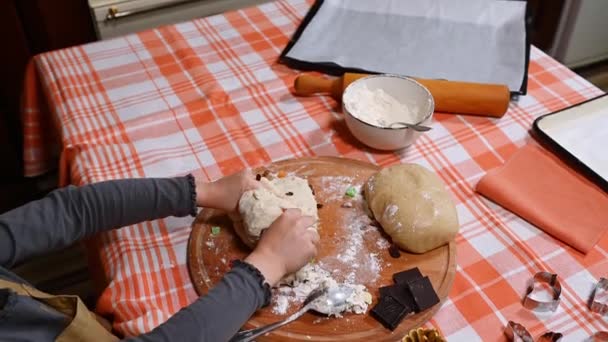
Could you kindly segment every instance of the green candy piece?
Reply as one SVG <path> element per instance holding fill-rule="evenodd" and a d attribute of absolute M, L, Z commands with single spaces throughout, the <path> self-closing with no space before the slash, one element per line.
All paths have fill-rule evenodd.
<path fill-rule="evenodd" d="M 354 198 L 355 197 L 357 193 L 357 189 L 355 187 L 351 186 L 346 190 L 345 195 L 352 198 Z"/>
<path fill-rule="evenodd" d="M 218 226 L 213 226 L 211 229 L 211 233 L 213 236 L 217 236 L 220 232 L 220 227 Z"/>

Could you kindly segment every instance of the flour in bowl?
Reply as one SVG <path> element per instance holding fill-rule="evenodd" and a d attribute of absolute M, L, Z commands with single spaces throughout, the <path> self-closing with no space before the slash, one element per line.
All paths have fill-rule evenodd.
<path fill-rule="evenodd" d="M 378 88 L 372 91 L 364 84 L 353 89 L 351 94 L 346 100 L 345 105 L 348 111 L 355 117 L 365 122 L 376 126 L 387 127 L 391 124 L 397 122 L 403 122 L 412 124 L 416 124 L 419 120 L 417 115 L 418 107 L 412 107 L 400 102 L 382 89 Z"/>

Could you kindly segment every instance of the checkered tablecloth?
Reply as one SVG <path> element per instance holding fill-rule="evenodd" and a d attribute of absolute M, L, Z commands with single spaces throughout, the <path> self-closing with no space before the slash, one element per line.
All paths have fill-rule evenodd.
<path fill-rule="evenodd" d="M 63 183 L 82 184 L 117 178 L 174 176 L 190 173 L 211 180 L 247 167 L 254 167 L 287 158 L 320 155 L 340 156 L 368 161 L 383 166 L 404 162 L 419 163 L 437 172 L 454 196 L 461 224 L 457 242 L 457 274 L 449 298 L 429 324 L 441 330 L 450 341 L 501 340 L 505 324 L 511 319 L 525 325 L 535 337 L 548 330 L 563 332 L 566 341 L 580 341 L 598 330 L 608 330 L 608 321 L 589 311 L 585 305 L 592 285 L 608 272 L 608 236 L 585 257 L 510 213 L 480 197 L 473 189 L 478 180 L 489 170 L 503 164 L 527 139 L 534 118 L 600 94 L 599 90 L 534 47 L 531 52 L 528 95 L 520 98 L 502 119 L 441 114 L 435 115 L 434 129 L 406 151 L 380 154 L 363 147 L 347 131 L 336 103 L 328 97 L 295 98 L 289 91 L 297 72 L 277 63 L 277 58 L 311 4 L 303 0 L 287 0 L 148 31 L 120 38 L 37 55 L 27 74 L 24 115 L 25 161 L 27 175 L 39 174 L 60 162 Z M 186 246 L 192 218 L 170 218 L 136 225 L 103 234 L 96 241 L 101 268 L 108 283 L 98 303 L 98 312 L 114 314 L 114 328 L 130 336 L 150 330 L 196 298 L 186 267 Z M 535 315 L 520 304 L 528 280 L 541 269 L 559 274 L 564 289 L 559 311 L 551 315 Z"/>

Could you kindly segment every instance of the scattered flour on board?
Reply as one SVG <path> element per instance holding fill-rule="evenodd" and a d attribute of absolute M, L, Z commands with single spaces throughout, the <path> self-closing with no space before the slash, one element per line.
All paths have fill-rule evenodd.
<path fill-rule="evenodd" d="M 365 313 L 367 309 L 366 299 L 371 297 L 362 284 L 374 285 L 382 269 L 381 259 L 376 251 L 387 249 L 391 245 L 385 238 L 379 238 L 368 247 L 365 242 L 369 239 L 368 234 L 377 234 L 377 227 L 372 225 L 372 221 L 366 213 L 368 209 L 364 198 L 361 194 L 361 184 L 353 184 L 354 178 L 345 176 L 325 176 L 320 178 L 320 184 L 327 202 L 350 202 L 352 206 L 339 208 L 342 212 L 338 216 L 339 220 L 335 223 L 344 230 L 338 236 L 334 236 L 335 243 L 338 247 L 335 255 L 325 257 L 314 264 L 308 264 L 294 275 L 289 276 L 282 280 L 278 288 L 273 289 L 272 310 L 274 314 L 283 315 L 287 313 L 292 305 L 301 304 L 309 293 L 323 283 L 328 284 L 344 283 L 356 289 L 357 298 L 352 298 L 356 304 L 350 310 L 354 312 Z M 346 190 L 351 186 L 356 188 L 357 192 L 354 198 L 345 196 Z"/>
<path fill-rule="evenodd" d="M 371 225 L 372 221 L 361 209 L 361 206 L 367 205 L 364 200 L 355 202 L 358 210 L 347 209 L 343 209 L 344 213 L 340 216 L 340 221 L 338 225 L 344 227 L 346 231 L 341 236 L 337 237 L 336 245 L 339 246 L 335 257 L 328 257 L 321 261 L 322 264 L 327 264 L 329 269 L 335 269 L 350 270 L 344 276 L 343 281 L 350 283 L 369 284 L 375 282 L 378 278 L 382 267 L 378 253 L 373 252 L 380 246 L 378 242 L 371 249 L 364 243 L 367 240 L 366 235 L 375 233 L 376 227 Z M 375 241 L 381 241 L 388 245 L 388 241 L 382 238 Z"/>
<path fill-rule="evenodd" d="M 320 178 L 321 186 L 326 196 L 325 198 L 328 202 L 337 201 L 345 198 L 345 194 L 347 189 L 352 186 L 357 190 L 356 194 L 353 200 L 362 200 L 361 191 L 361 185 L 353 184 L 353 178 L 345 176 L 324 176 Z"/>
<path fill-rule="evenodd" d="M 331 318 L 328 317 L 321 317 L 317 318 L 311 323 L 316 324 L 317 324 L 327 320 Z"/>
<path fill-rule="evenodd" d="M 386 249 L 390 247 L 390 244 L 388 240 L 383 238 L 382 239 L 378 239 L 376 242 L 376 247 L 377 245 L 378 249 Z"/>

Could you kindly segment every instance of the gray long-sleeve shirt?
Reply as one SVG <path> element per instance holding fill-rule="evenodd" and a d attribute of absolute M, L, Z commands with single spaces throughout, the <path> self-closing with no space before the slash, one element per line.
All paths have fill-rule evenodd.
<path fill-rule="evenodd" d="M 103 182 L 77 188 L 72 186 L 55 191 L 42 199 L 0 215 L 0 278 L 26 283 L 8 269 L 12 266 L 37 255 L 67 246 L 77 241 L 102 231 L 169 216 L 184 216 L 195 213 L 195 191 L 192 177 L 168 179 L 134 179 Z M 228 341 L 255 311 L 267 303 L 269 293 L 259 272 L 238 263 L 208 294 L 181 310 L 166 322 L 149 333 L 133 338 L 134 341 Z M 69 322 L 60 313 L 42 307 L 32 298 L 21 296 L 7 289 L 0 289 L 0 341 L 22 340 L 39 341 L 54 340 Z"/>

